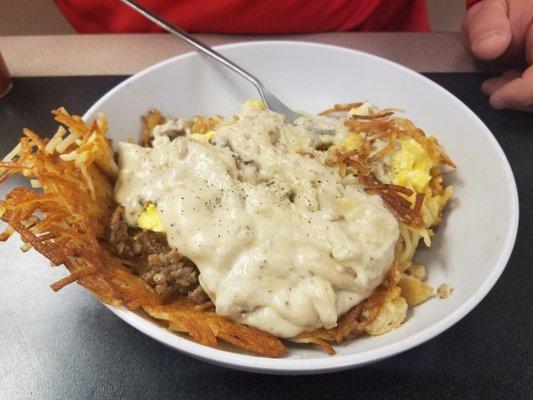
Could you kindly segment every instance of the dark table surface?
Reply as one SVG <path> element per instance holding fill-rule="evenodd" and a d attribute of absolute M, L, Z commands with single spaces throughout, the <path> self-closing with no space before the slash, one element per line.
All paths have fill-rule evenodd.
<path fill-rule="evenodd" d="M 533 228 L 533 116 L 515 112 L 491 110 L 479 89 L 483 76 L 479 74 L 427 74 L 434 80 L 456 95 L 478 114 L 495 135 L 509 159 L 518 184 L 521 214 L 517 242 L 508 266 L 494 288 L 475 310 L 450 329 L 431 341 L 390 359 L 349 371 L 324 375 L 299 377 L 258 375 L 230 370 L 208 364 L 171 350 L 132 328 L 109 312 L 104 306 L 77 285 L 71 285 L 55 295 L 47 285 L 62 274 L 57 269 L 33 267 L 34 262 L 43 267 L 39 257 L 32 252 L 19 256 L 9 243 L 2 246 L 2 270 L 7 272 L 2 278 L 0 294 L 0 399 L 92 399 L 98 398 L 121 399 L 143 398 L 230 399 L 252 398 L 315 399 L 322 398 L 423 399 L 529 399 L 533 398 L 533 361 L 531 355 L 533 343 L 531 265 L 533 254 L 532 232 Z M 6 98 L 0 100 L 0 152 L 4 154 L 15 145 L 22 126 L 44 133 L 52 133 L 55 126 L 49 111 L 63 104 L 73 113 L 82 114 L 94 101 L 125 77 L 71 77 L 67 78 L 16 78 L 14 89 Z"/>

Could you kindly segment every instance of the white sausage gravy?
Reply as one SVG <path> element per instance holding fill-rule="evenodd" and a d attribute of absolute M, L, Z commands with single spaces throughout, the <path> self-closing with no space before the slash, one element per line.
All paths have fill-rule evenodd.
<path fill-rule="evenodd" d="M 336 166 L 326 166 L 324 146 L 341 142 L 348 133 L 341 121 L 321 116 L 303 116 L 294 125 L 287 123 L 282 115 L 269 111 L 244 108 L 237 120 L 220 125 L 210 142 L 184 133 L 182 120 L 170 121 L 155 128 L 153 147 L 145 148 L 129 143 L 120 143 L 119 154 L 120 173 L 115 191 L 116 202 L 124 206 L 127 223 L 135 227 L 147 203 L 155 204 L 170 246 L 194 262 L 200 271 L 199 282 L 215 305 L 218 314 L 282 337 L 293 337 L 304 331 L 335 327 L 339 316 L 369 296 L 383 280 L 393 262 L 395 246 L 399 237 L 398 221 L 384 206 L 379 196 L 365 193 L 352 176 L 341 177 Z"/>

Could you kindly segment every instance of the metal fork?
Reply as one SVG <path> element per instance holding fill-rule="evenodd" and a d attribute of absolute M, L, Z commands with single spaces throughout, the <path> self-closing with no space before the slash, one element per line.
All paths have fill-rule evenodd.
<path fill-rule="evenodd" d="M 162 28 L 186 41 L 198 51 L 207 55 L 224 65 L 248 80 L 255 86 L 268 109 L 283 114 L 289 122 L 294 122 L 300 115 L 293 111 L 267 89 L 257 78 L 216 51 L 204 43 L 171 23 L 155 13 L 138 4 L 134 1 L 128 0 L 120 0 L 126 5 L 145 17 Z"/>

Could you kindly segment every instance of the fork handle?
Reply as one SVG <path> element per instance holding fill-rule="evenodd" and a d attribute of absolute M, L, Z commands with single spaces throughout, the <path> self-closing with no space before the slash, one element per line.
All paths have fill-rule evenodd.
<path fill-rule="evenodd" d="M 264 102 L 265 100 L 262 83 L 255 77 L 204 43 L 150 10 L 140 5 L 136 1 L 128 0 L 120 0 L 126 5 L 133 9 L 157 25 L 169 32 L 179 37 L 194 47 L 198 51 L 207 55 L 216 60 L 251 82 L 259 92 Z"/>

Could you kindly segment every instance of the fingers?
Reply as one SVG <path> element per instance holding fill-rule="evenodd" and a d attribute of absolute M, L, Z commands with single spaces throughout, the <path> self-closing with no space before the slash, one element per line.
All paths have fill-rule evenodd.
<path fill-rule="evenodd" d="M 513 80 L 522 76 L 522 72 L 518 70 L 509 70 L 504 72 L 501 77 L 496 77 L 488 79 L 482 83 L 481 89 L 483 93 L 489 96 L 497 90 L 504 86 L 506 84 Z"/>
<path fill-rule="evenodd" d="M 531 3 L 522 2 L 510 3 L 510 10 L 507 0 L 482 0 L 468 10 L 463 23 L 463 38 L 468 48 L 479 58 L 489 60 L 499 57 L 504 53 L 524 56 L 530 66 L 523 73 L 513 70 L 507 71 L 500 77 L 491 78 L 482 83 L 482 91 L 489 96 L 489 103 L 496 109 L 512 109 L 533 112 L 533 64 L 533 28 L 532 17 L 533 7 Z M 510 20 L 512 20 L 515 36 L 514 41 Z"/>
<path fill-rule="evenodd" d="M 496 109 L 512 109 L 533 112 L 533 66 L 530 66 L 525 72 L 516 78 L 516 71 L 506 73 L 507 77 L 492 78 L 484 82 L 482 86 L 483 92 L 490 96 L 489 101 L 492 107 Z"/>
<path fill-rule="evenodd" d="M 507 2 L 504 0 L 483 0 L 473 6 L 468 10 L 464 20 L 462 30 L 467 46 L 474 54 L 477 57 L 484 60 L 491 60 L 497 58 L 505 52 L 511 43 L 512 37 L 511 26 L 507 15 L 508 11 Z"/>
<path fill-rule="evenodd" d="M 486 95 L 489 96 L 497 90 L 507 84 L 510 80 L 503 77 L 494 77 L 496 78 L 491 78 L 484 81 L 481 87 L 482 92 Z"/>
<path fill-rule="evenodd" d="M 523 73 L 524 72 L 516 69 L 506 70 L 502 75 L 502 77 L 507 79 L 508 80 L 512 80 L 521 77 Z"/>

